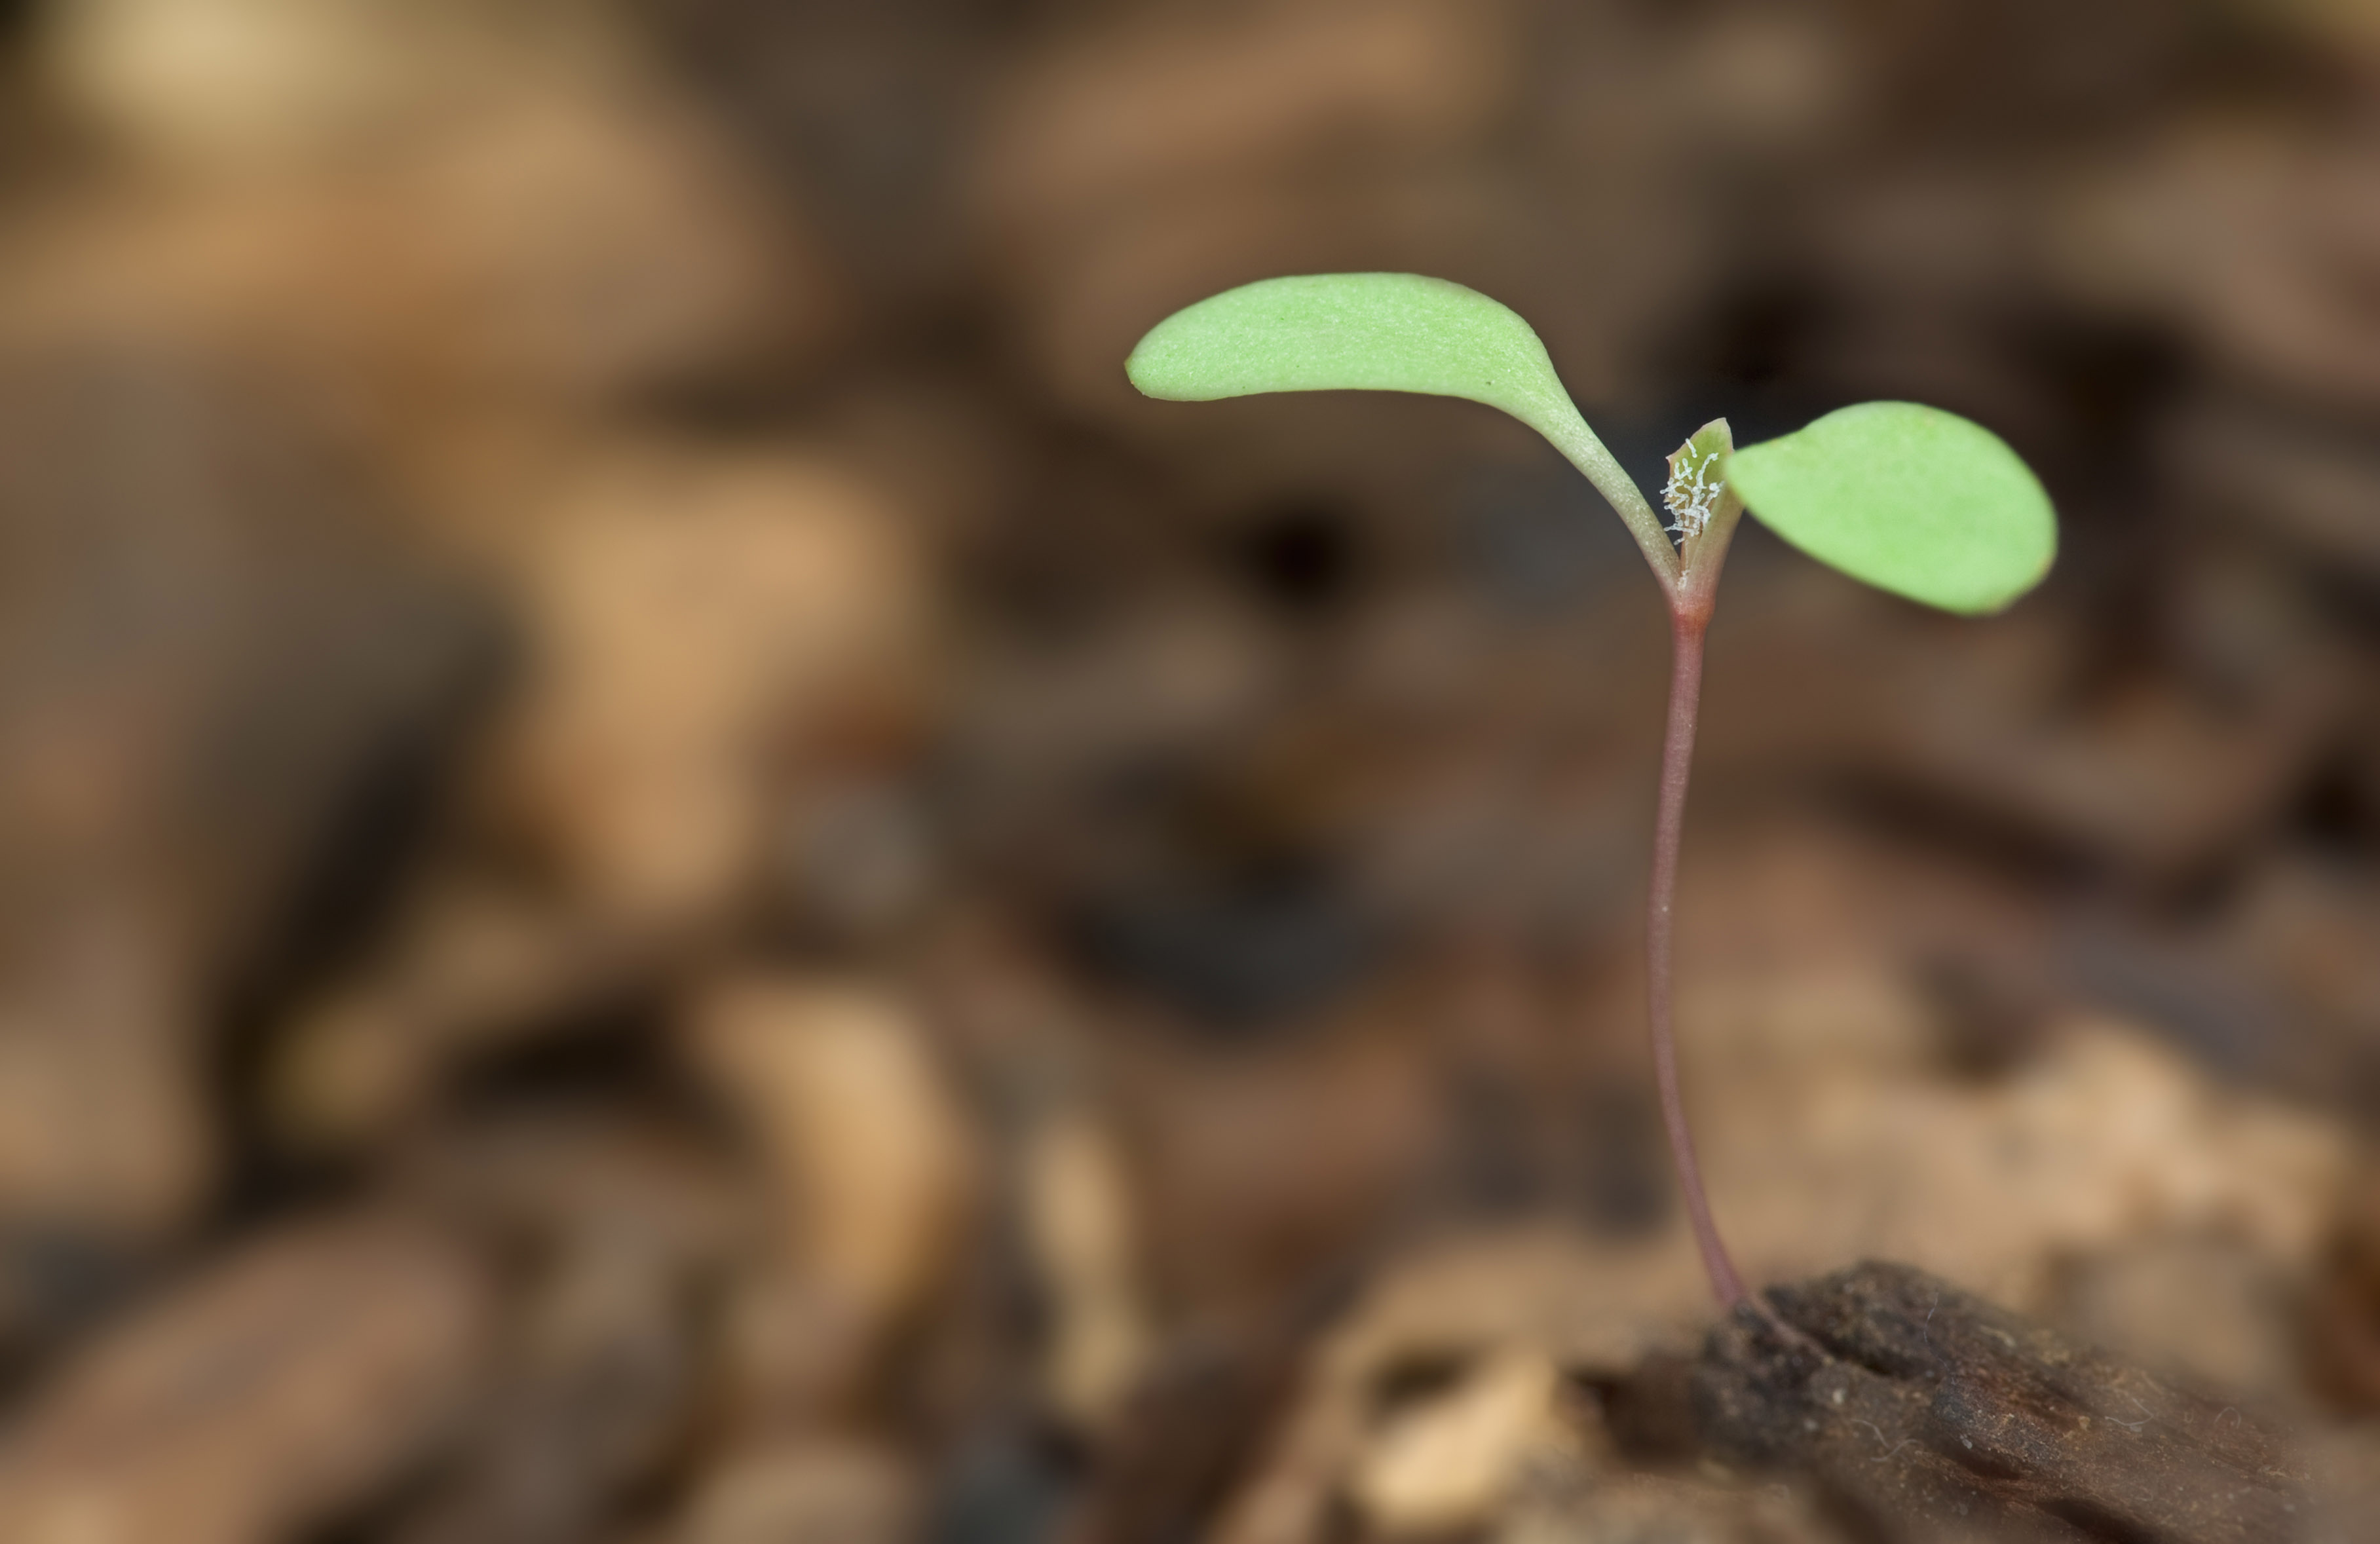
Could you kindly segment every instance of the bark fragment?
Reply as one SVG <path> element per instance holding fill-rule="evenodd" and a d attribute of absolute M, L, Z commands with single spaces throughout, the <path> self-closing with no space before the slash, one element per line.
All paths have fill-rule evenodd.
<path fill-rule="evenodd" d="M 1902 1539 L 2011 1538 L 2072 1544 L 2271 1544 L 2301 1532 L 2303 1477 L 2278 1441 L 2239 1408 L 2168 1385 L 1905 1265 L 1869 1262 L 1827 1277 L 1769 1291 L 1768 1301 L 1804 1342 L 1795 1343 L 1743 1310 L 1708 1341 L 1694 1380 L 1695 1411 L 1706 1444 L 1731 1463 L 1804 1472 L 1875 1537 Z"/>

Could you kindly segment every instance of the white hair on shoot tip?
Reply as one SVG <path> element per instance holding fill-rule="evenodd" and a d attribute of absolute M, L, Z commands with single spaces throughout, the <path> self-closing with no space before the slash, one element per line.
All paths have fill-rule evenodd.
<path fill-rule="evenodd" d="M 1720 455 L 1716 448 L 1698 456 L 1691 442 L 1671 458 L 1670 475 L 1662 496 L 1672 519 L 1668 529 L 1684 540 L 1702 534 L 1713 514 L 1717 502 L 1725 486 L 1724 480 L 1710 475 Z"/>

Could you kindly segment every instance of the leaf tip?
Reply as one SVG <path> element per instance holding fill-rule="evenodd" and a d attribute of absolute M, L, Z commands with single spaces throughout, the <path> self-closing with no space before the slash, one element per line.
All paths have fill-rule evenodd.
<path fill-rule="evenodd" d="M 1173 378 L 1174 372 L 1168 368 L 1172 353 L 1161 335 L 1167 324 L 1160 322 L 1142 337 L 1126 358 L 1123 368 L 1127 380 L 1143 395 L 1160 400 L 1182 400 L 1178 383 Z"/>

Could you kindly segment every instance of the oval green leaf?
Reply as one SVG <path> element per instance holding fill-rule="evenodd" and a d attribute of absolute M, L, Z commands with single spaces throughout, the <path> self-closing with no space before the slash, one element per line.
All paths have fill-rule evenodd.
<path fill-rule="evenodd" d="M 1390 390 L 1466 397 L 1534 421 L 1558 407 L 1560 415 L 1575 414 L 1538 337 L 1516 313 L 1485 295 L 1451 282 L 1411 274 L 1374 273 L 1277 277 L 1231 289 L 1174 313 L 1146 334 L 1126 362 L 1126 373 L 1143 394 L 1171 400 L 1208 400 L 1260 393 L 1333 389 Z"/>
<path fill-rule="evenodd" d="M 1541 431 L 1579 417 L 1536 334 L 1508 307 L 1445 278 L 1423 278 L 1420 274 L 1301 274 L 1292 278 L 1260 278 L 1175 311 L 1148 331 L 1123 369 L 1143 393 L 1172 402 L 1200 402 L 1284 390 L 1399 390 L 1485 402 Z"/>
<path fill-rule="evenodd" d="M 2046 572 L 2057 551 L 2056 515 L 2039 481 L 2014 451 L 1987 430 L 1954 414 L 1913 403 L 1873 402 L 1840 409 L 1789 435 L 1735 452 L 1726 476 L 1750 513 L 1803 552 L 1873 586 L 1946 610 L 1972 614 L 1998 611 L 2034 586 Z"/>
<path fill-rule="evenodd" d="M 1342 389 L 1399 391 L 1467 398 L 1505 411 L 1538 432 L 1582 471 L 1621 516 L 1658 573 L 1670 573 L 1676 562 L 1658 520 L 1639 490 L 1593 432 L 1565 392 L 1537 335 L 1517 314 L 1494 299 L 1451 281 L 1407 274 L 1370 273 L 1277 277 L 1250 283 L 1187 307 L 1161 322 L 1142 339 L 1125 363 L 1129 380 L 1148 396 L 1199 402 L 1261 393 Z"/>

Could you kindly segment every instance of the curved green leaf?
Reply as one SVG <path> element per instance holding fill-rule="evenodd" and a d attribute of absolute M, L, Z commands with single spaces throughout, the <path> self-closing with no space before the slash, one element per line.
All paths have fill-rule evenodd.
<path fill-rule="evenodd" d="M 2046 573 L 2057 550 L 2056 517 L 2042 485 L 2015 452 L 1990 432 L 1957 415 L 1916 404 L 1876 401 L 1838 410 L 1789 435 L 1735 452 L 1726 476 L 1751 513 L 1803 552 L 1873 586 L 1943 609 L 1970 614 L 1998 611 L 2032 588 Z"/>
<path fill-rule="evenodd" d="M 1555 407 L 1574 413 L 1537 335 L 1517 314 L 1487 296 L 1449 281 L 1405 274 L 1378 273 L 1292 276 L 1263 280 L 1216 295 L 1173 314 L 1146 334 L 1126 362 L 1127 375 L 1145 395 L 1173 400 L 1207 400 L 1259 393 L 1327 389 L 1391 390 L 1469 397 L 1528 419 Z"/>
<path fill-rule="evenodd" d="M 1644 496 L 1587 426 L 1561 385 L 1540 339 L 1516 313 L 1488 297 L 1452 282 L 1409 274 L 1368 273 L 1277 277 L 1226 291 L 1175 312 L 1146 334 L 1126 361 L 1127 377 L 1146 395 L 1171 400 L 1201 401 L 1263 393 L 1338 389 L 1389 390 L 1463 397 L 1500 408 L 1538 431 L 1581 469 L 1622 516 L 1658 572 L 1675 568 L 1669 543 Z"/>

